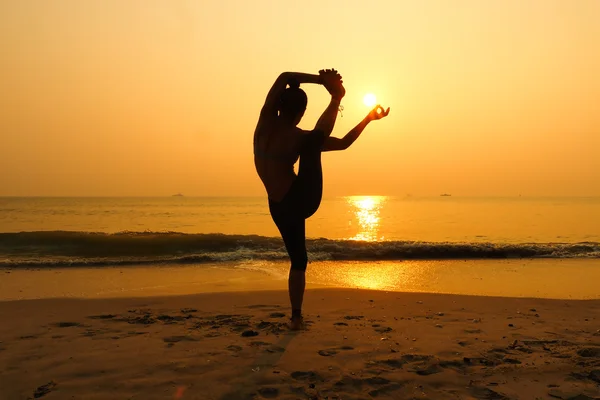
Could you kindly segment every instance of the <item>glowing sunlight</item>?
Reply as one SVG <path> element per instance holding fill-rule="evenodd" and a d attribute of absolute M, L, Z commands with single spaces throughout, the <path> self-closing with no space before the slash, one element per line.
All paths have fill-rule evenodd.
<path fill-rule="evenodd" d="M 363 103 L 368 107 L 373 107 L 377 104 L 377 100 L 375 95 L 371 93 L 369 93 L 365 95 L 363 99 Z"/>

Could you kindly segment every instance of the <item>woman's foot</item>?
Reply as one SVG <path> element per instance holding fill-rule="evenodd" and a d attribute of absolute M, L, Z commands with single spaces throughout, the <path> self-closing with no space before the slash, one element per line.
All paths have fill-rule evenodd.
<path fill-rule="evenodd" d="M 302 316 L 293 316 L 290 321 L 290 329 L 294 331 L 303 330 L 305 329 L 305 324 Z"/>

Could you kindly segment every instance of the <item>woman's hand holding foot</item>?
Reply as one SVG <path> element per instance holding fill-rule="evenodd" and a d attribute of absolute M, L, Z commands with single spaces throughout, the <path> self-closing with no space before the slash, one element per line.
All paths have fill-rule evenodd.
<path fill-rule="evenodd" d="M 320 70 L 319 73 L 321 82 L 329 92 L 333 98 L 340 100 L 345 96 L 345 88 L 343 87 L 343 83 L 342 76 L 334 69 L 328 69 L 326 70 Z"/>

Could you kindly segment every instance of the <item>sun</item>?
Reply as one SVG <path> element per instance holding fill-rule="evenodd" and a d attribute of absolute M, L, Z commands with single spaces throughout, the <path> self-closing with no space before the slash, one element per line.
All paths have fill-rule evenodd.
<path fill-rule="evenodd" d="M 371 93 L 369 93 L 365 95 L 363 99 L 364 104 L 368 107 L 374 107 L 376 104 L 377 100 L 375 95 Z"/>

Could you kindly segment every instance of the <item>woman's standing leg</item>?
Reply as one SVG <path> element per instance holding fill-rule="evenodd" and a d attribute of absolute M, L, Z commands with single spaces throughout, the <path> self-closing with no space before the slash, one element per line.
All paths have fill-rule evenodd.
<path fill-rule="evenodd" d="M 293 261 L 288 280 L 288 286 L 292 308 L 292 329 L 298 329 L 302 328 L 302 315 L 301 311 L 305 289 L 306 269 L 308 260 L 306 247 L 305 220 L 314 214 L 318 209 L 322 200 L 323 184 L 323 179 L 321 157 L 321 151 L 325 137 L 324 133 L 320 131 L 314 131 L 309 134 L 300 157 L 297 180 L 295 184 L 296 192 L 299 196 L 302 222 L 297 223 L 295 241 L 298 260 L 302 259 L 302 266 L 295 269 Z"/>
<path fill-rule="evenodd" d="M 308 134 L 300 156 L 298 175 L 289 192 L 282 202 L 269 202 L 270 209 L 273 219 L 279 230 L 291 261 L 291 267 L 288 280 L 289 295 L 292 308 L 292 329 L 302 329 L 302 307 L 305 288 L 305 274 L 308 260 L 306 247 L 305 220 L 316 212 L 322 199 L 323 181 L 321 159 L 321 150 L 325 137 L 322 131 L 315 131 Z"/>
<path fill-rule="evenodd" d="M 286 249 L 291 261 L 291 266 L 288 279 L 288 285 L 289 295 L 292 311 L 292 329 L 301 329 L 302 325 L 302 306 L 305 287 L 305 273 L 308 261 L 305 240 L 305 220 L 302 214 L 301 204 L 298 200 L 298 194 L 295 190 L 281 203 L 270 202 L 270 208 L 273 219 L 283 239 Z"/>

